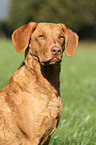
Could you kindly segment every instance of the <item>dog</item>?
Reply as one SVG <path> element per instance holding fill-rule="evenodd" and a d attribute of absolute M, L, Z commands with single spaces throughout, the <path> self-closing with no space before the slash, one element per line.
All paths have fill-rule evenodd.
<path fill-rule="evenodd" d="M 16 70 L 8 83 L 0 92 L 0 145 L 48 145 L 51 135 L 55 131 L 62 113 L 62 105 L 60 95 L 60 86 L 59 77 L 61 66 L 60 68 L 63 54 L 64 51 L 67 56 L 71 57 L 75 54 L 78 43 L 78 35 L 74 32 L 66 27 L 64 24 L 44 23 L 40 23 L 30 22 L 30 23 L 23 25 L 13 32 L 12 36 L 12 40 L 15 47 L 18 52 L 22 52 L 25 51 L 25 59 L 21 66 Z"/>

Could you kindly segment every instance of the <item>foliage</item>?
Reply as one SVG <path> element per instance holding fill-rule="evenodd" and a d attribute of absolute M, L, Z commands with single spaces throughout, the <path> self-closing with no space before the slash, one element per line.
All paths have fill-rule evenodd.
<path fill-rule="evenodd" d="M 3 20 L 5 21 L 1 21 L 0 24 L 0 38 L 3 38 L 10 37 L 12 32 L 11 28 L 9 27 L 7 21 Z"/>
<path fill-rule="evenodd" d="M 81 30 L 84 25 L 88 24 L 93 23 L 93 22 L 95 18 L 96 10 L 95 12 L 96 6 L 96 0 L 91 0 L 91 3 L 90 0 L 26 0 L 11 0 L 10 7 L 10 15 L 9 22 L 11 26 L 14 30 L 15 29 L 21 25 L 22 25 L 29 22 L 29 21 L 44 22 L 49 22 L 64 23 L 69 27 L 76 31 L 79 30 L 77 31 Z"/>
<path fill-rule="evenodd" d="M 50 145 L 95 145 L 96 143 L 96 43 L 91 42 L 83 43 L 80 43 L 75 56 L 71 58 L 69 58 L 64 55 L 63 58 L 61 73 L 61 97 L 63 105 L 63 108 L 62 117 L 60 121 L 58 129 L 56 131 L 52 137 L 51 142 L 50 140 Z M 1 39 L 0 44 L 0 48 L 4 48 L 0 50 L 0 88 L 2 88 L 8 81 L 10 77 L 16 68 L 18 68 L 23 59 L 24 54 L 20 53 L 17 53 L 13 47 L 12 42 L 7 40 L 8 41 L 2 41 Z"/>

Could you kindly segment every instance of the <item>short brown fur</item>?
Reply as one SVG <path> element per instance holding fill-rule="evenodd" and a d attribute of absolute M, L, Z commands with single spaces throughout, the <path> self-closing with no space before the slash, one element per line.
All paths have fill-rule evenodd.
<path fill-rule="evenodd" d="M 60 84 L 59 79 L 60 67 L 60 63 L 62 60 L 63 51 L 65 51 L 66 55 L 71 57 L 75 54 L 78 43 L 78 38 L 77 34 L 68 29 L 64 24 L 42 23 L 38 24 L 34 22 L 30 22 L 30 23 L 22 26 L 16 30 L 14 32 L 12 36 L 13 43 L 15 47 L 18 52 L 26 51 L 25 59 L 22 65 L 19 69 L 15 71 L 9 82 L 0 92 L 0 145 L 48 145 L 50 138 L 52 134 L 55 130 L 58 124 L 62 111 L 62 105 L 60 95 Z"/>

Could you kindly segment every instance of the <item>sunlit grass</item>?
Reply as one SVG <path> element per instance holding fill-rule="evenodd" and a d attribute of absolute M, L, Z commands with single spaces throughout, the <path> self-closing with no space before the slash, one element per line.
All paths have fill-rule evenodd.
<path fill-rule="evenodd" d="M 74 57 L 70 58 L 64 55 L 62 65 L 60 81 L 61 79 L 61 96 L 62 100 L 63 108 L 62 116 L 59 125 L 50 142 L 50 145 L 95 145 L 96 143 L 96 43 L 92 42 L 80 42 L 77 51 L 76 55 Z M 6 40 L 1 40 L 0 43 L 0 88 L 1 88 L 8 82 L 10 77 L 14 71 L 14 70 L 18 68 L 23 59 L 23 57 L 24 53 L 17 53 L 14 48 L 11 41 L 10 40 L 4 41 Z"/>
<path fill-rule="evenodd" d="M 19 53 L 15 51 L 17 50 L 15 50 L 13 45 L 11 41 L 9 40 L 0 40 L 0 89 L 8 82 L 13 72 L 18 68 L 21 63 L 22 62 L 24 53 Z"/>

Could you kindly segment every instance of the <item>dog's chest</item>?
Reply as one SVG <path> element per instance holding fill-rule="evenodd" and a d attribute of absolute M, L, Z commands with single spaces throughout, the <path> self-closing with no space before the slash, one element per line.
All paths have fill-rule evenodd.
<path fill-rule="evenodd" d="M 39 108 L 40 108 L 38 113 L 40 118 L 42 118 L 43 122 L 44 120 L 46 124 L 48 122 L 49 125 L 51 123 L 59 116 L 60 112 L 60 102 L 58 98 L 56 97 L 55 97 L 49 100 L 45 99 L 47 100 L 43 102 L 42 99 L 39 103 L 41 104 L 39 104 Z"/>
<path fill-rule="evenodd" d="M 47 123 L 48 121 L 48 124 L 52 123 L 59 115 L 61 110 L 60 109 L 61 102 L 59 98 L 56 96 L 53 97 L 49 99 L 48 96 L 44 95 L 43 94 L 43 98 L 42 95 L 40 96 L 34 98 L 34 96 L 30 102 L 31 103 L 30 106 L 32 108 L 28 108 L 31 110 L 29 112 L 31 113 L 32 110 L 32 114 L 31 114 L 33 117 L 35 121 L 36 122 L 41 121 L 41 124 L 45 123 L 43 122 Z"/>
<path fill-rule="evenodd" d="M 41 101 L 40 99 L 37 105 L 37 107 L 35 111 L 36 111 L 36 114 L 34 114 L 35 118 L 34 116 L 34 124 L 35 130 L 35 134 L 36 134 L 40 133 L 38 134 L 42 136 L 41 137 L 45 135 L 46 135 L 46 133 L 50 135 L 56 128 L 57 124 L 57 118 L 60 118 L 61 110 L 60 110 L 61 108 L 60 107 L 61 103 L 59 99 L 56 97 L 54 97 L 50 100 L 45 99 L 47 100 L 45 101 L 41 99 Z"/>
<path fill-rule="evenodd" d="M 61 111 L 61 101 L 58 97 L 54 96 L 49 98 L 51 99 L 48 99 L 48 96 L 44 96 L 44 94 L 42 98 L 42 95 L 37 97 L 36 96 L 34 97 L 30 96 L 28 97 L 27 95 L 26 101 L 24 107 L 25 105 L 23 112 L 24 113 L 20 116 L 25 120 L 22 121 L 24 126 L 22 126 L 21 121 L 20 119 L 19 124 L 20 122 L 19 126 L 24 129 L 24 133 L 25 131 L 27 135 L 28 133 L 28 136 L 32 137 L 32 138 L 37 136 L 41 136 L 41 137 L 45 134 L 49 132 L 50 132 L 49 134 L 55 130 L 54 128 L 56 128 L 57 121 L 55 120 L 60 117 Z"/>

